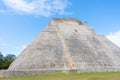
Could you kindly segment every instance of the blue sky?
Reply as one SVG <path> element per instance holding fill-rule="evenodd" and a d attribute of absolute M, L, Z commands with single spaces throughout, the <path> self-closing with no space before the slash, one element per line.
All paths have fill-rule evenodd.
<path fill-rule="evenodd" d="M 81 21 L 83 22 L 87 21 L 89 26 L 93 27 L 97 34 L 104 35 L 109 39 L 119 46 L 120 46 L 120 0 L 0 0 L 0 50 L 4 55 L 9 54 L 13 54 L 17 55 L 32 41 L 40 32 L 42 30 L 45 28 L 52 18 L 60 18 L 64 17 L 71 18 L 76 18 Z"/>

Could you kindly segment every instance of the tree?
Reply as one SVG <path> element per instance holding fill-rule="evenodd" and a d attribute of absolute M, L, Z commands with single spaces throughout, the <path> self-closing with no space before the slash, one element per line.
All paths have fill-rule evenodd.
<path fill-rule="evenodd" d="M 3 55 L 1 53 L 0 51 L 0 64 L 3 59 Z"/>
<path fill-rule="evenodd" d="M 13 61 L 16 57 L 16 56 L 12 54 L 8 54 L 4 57 L 1 53 L 0 51 L 0 69 L 7 69 L 9 66 Z"/>
<path fill-rule="evenodd" d="M 1 52 L 0 53 L 0 69 L 2 69 L 3 60 L 4 58 Z"/>
<path fill-rule="evenodd" d="M 3 56 L 1 52 L 0 53 L 0 61 L 4 60 L 3 59 Z"/>
<path fill-rule="evenodd" d="M 14 56 L 16 55 L 11 54 L 7 54 L 5 58 L 4 56 L 4 61 L 3 66 L 2 64 L 3 69 L 7 69 L 9 66 L 13 61 L 16 57 Z"/>
<path fill-rule="evenodd" d="M 15 55 L 11 54 L 7 54 L 5 58 L 5 60 L 12 60 L 10 59 L 14 60 L 16 58 Z"/>

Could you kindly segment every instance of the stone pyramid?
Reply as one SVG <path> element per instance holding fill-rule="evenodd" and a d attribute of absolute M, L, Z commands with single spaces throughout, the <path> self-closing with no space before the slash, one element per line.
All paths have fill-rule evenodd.
<path fill-rule="evenodd" d="M 8 70 L 22 70 L 41 69 L 48 69 L 52 70 L 61 69 L 61 70 L 68 69 L 77 69 L 79 72 L 83 70 L 95 71 L 100 70 L 100 71 L 105 70 L 111 69 L 111 70 L 120 68 L 120 48 L 114 44 L 109 40 L 102 35 L 97 35 L 93 29 L 86 24 L 79 21 L 75 19 L 71 18 L 64 18 L 58 19 L 60 18 L 56 18 L 52 20 L 46 28 L 46 29 L 41 32 L 40 33 L 35 40 L 32 41 L 27 47 L 18 57 L 10 66 Z"/>

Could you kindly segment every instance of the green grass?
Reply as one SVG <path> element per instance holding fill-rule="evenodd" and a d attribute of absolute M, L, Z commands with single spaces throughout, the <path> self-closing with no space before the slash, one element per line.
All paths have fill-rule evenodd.
<path fill-rule="evenodd" d="M 82 73 L 76 74 L 78 73 L 74 74 L 76 73 L 73 74 L 72 72 L 72 74 L 58 73 L 45 74 L 41 75 L 29 76 L 16 77 L 10 78 L 0 78 L 0 80 L 120 80 L 120 72 L 98 72 L 96 73 Z"/>

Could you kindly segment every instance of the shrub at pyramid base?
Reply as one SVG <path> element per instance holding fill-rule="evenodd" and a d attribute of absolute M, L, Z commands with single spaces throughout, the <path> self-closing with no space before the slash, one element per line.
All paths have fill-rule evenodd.
<path fill-rule="evenodd" d="M 100 69 L 101 71 L 105 69 L 116 69 L 120 68 L 120 48 L 118 47 L 102 35 L 97 35 L 91 27 L 90 27 L 86 24 L 79 21 L 75 19 L 69 18 L 64 18 L 60 19 L 53 19 L 46 28 L 46 29 L 41 32 L 40 33 L 27 47 L 18 57 L 10 66 L 8 70 L 24 70 L 41 69 L 45 69 L 54 70 L 59 69 L 63 70 L 68 69 L 78 69 L 78 71 L 83 70 L 95 71 Z"/>

